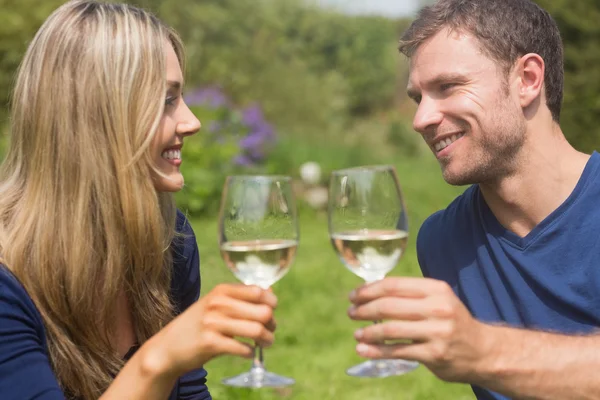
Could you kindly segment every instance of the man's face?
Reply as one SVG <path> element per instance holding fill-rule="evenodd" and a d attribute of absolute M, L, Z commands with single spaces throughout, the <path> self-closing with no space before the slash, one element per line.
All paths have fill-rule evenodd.
<path fill-rule="evenodd" d="M 439 161 L 445 179 L 449 184 L 460 185 L 493 182 L 512 173 L 516 167 L 518 154 L 525 140 L 526 125 L 524 115 L 508 79 L 500 66 L 481 52 L 476 39 L 465 33 L 451 33 L 447 30 L 442 30 L 419 47 L 411 59 L 408 92 L 418 105 L 413 124 L 414 129 L 421 134 Z"/>

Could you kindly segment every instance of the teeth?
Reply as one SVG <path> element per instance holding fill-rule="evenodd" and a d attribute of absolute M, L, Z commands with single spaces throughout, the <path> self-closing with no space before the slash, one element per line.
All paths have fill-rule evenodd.
<path fill-rule="evenodd" d="M 181 158 L 181 150 L 166 150 L 168 151 L 164 151 L 161 156 L 166 159 L 169 160 L 180 160 Z"/>
<path fill-rule="evenodd" d="M 451 137 L 440 141 L 435 144 L 434 147 L 435 151 L 438 152 L 444 149 L 457 140 L 463 136 L 465 135 L 461 133 L 461 134 L 451 136 Z"/>

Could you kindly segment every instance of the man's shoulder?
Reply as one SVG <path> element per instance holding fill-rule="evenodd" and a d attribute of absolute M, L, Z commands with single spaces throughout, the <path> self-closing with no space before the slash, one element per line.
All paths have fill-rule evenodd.
<path fill-rule="evenodd" d="M 472 241 L 474 237 L 474 222 L 477 217 L 477 210 L 478 186 L 470 186 L 444 209 L 436 212 L 427 218 L 421 226 L 418 233 L 416 243 L 418 257 L 420 266 L 425 276 L 440 278 L 440 266 L 446 268 L 445 273 L 449 273 L 448 266 L 448 261 L 459 253 L 464 255 L 464 250 L 472 247 L 463 245 Z"/>
<path fill-rule="evenodd" d="M 438 211 L 429 216 L 423 223 L 419 231 L 419 237 L 428 237 L 448 234 L 452 235 L 456 234 L 457 230 L 462 230 L 472 219 L 473 214 L 476 210 L 476 201 L 478 194 L 478 186 L 474 185 L 467 188 L 462 194 L 458 196 L 444 209 Z"/>

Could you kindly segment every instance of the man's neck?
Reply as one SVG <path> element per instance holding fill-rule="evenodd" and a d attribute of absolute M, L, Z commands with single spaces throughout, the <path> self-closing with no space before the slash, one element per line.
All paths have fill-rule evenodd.
<path fill-rule="evenodd" d="M 507 229 L 521 237 L 525 236 L 564 202 L 571 194 L 576 186 L 590 156 L 577 151 L 567 142 L 558 126 L 554 126 L 550 134 L 544 135 L 528 134 L 528 138 L 534 138 L 526 143 L 518 161 L 514 173 L 495 182 L 489 183 L 483 183 L 479 185 L 486 202 L 500 223 Z"/>

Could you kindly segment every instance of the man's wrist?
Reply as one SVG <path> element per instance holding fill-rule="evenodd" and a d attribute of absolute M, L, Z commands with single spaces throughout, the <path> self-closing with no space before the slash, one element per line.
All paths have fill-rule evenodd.
<path fill-rule="evenodd" d="M 502 355 L 504 350 L 511 339 L 509 329 L 504 327 L 487 324 L 479 322 L 479 332 L 476 344 L 476 349 L 475 362 L 473 362 L 467 381 L 470 383 L 482 386 L 486 386 L 487 382 L 493 381 L 503 374 L 503 359 Z"/>

